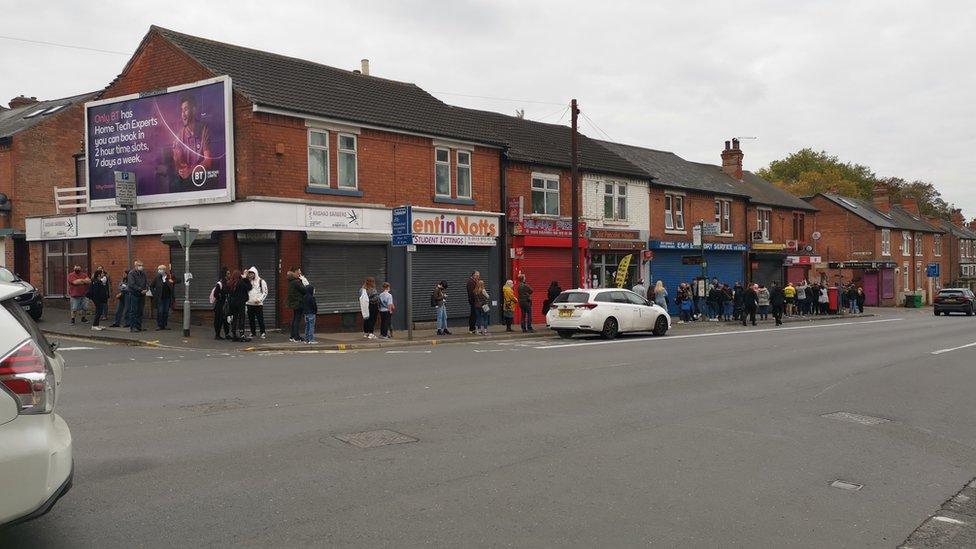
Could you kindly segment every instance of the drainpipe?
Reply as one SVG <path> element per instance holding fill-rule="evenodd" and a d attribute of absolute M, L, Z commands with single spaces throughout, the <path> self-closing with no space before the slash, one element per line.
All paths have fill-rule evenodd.
<path fill-rule="evenodd" d="M 507 148 L 500 150 L 500 174 L 499 178 L 500 200 L 501 211 L 503 214 L 502 221 L 499 225 L 499 234 L 500 250 L 501 270 L 500 268 L 501 277 L 499 288 L 503 287 L 510 276 L 509 246 L 507 225 L 510 220 L 507 219 L 507 175 L 508 155 Z"/>

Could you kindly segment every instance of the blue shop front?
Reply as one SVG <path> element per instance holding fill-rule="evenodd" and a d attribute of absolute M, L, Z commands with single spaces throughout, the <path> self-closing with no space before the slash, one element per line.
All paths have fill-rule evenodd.
<path fill-rule="evenodd" d="M 678 311 L 673 299 L 681 282 L 690 282 L 704 273 L 709 280 L 716 278 L 722 283 L 726 283 L 731 286 L 736 282 L 745 282 L 745 269 L 748 246 L 744 243 L 705 243 L 703 254 L 700 247 L 688 241 L 668 241 L 650 240 L 649 247 L 653 254 L 650 264 L 651 277 L 648 282 L 651 289 L 658 280 L 662 281 L 669 294 L 669 312 L 676 315 Z"/>

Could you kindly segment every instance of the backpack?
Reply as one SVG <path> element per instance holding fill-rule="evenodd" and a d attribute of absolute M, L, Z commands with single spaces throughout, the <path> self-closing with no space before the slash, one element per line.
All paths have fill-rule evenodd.
<path fill-rule="evenodd" d="M 216 293 L 216 291 L 218 287 L 222 288 L 221 282 L 219 280 L 214 287 L 212 289 L 209 296 L 209 303 L 211 304 L 215 304 L 217 300 Z"/>

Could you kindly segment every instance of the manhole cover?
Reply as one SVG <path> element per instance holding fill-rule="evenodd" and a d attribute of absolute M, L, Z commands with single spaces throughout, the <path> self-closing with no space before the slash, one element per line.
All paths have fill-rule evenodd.
<path fill-rule="evenodd" d="M 836 480 L 830 483 L 831 487 L 852 491 L 858 491 L 863 488 L 863 485 L 851 482 L 840 480 Z"/>
<path fill-rule="evenodd" d="M 418 442 L 418 439 L 393 431 L 392 430 L 376 430 L 354 433 L 335 435 L 338 440 L 360 448 L 370 448 L 388 445 Z"/>
<path fill-rule="evenodd" d="M 842 411 L 825 414 L 820 417 L 856 423 L 864 425 L 877 425 L 889 422 L 890 420 L 883 418 L 864 415 Z"/>

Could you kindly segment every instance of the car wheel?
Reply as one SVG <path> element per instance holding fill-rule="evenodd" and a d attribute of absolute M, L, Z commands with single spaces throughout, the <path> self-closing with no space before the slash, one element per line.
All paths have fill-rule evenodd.
<path fill-rule="evenodd" d="M 601 336 L 605 339 L 611 340 L 617 337 L 619 331 L 618 324 L 615 318 L 611 317 L 605 321 Z"/>
<path fill-rule="evenodd" d="M 966 313 L 967 316 L 973 316 L 974 312 L 974 310 L 973 305 L 970 305 L 970 306 Z"/>
<path fill-rule="evenodd" d="M 942 313 L 938 310 L 935 310 L 934 313 L 935 316 L 938 316 Z"/>
<path fill-rule="evenodd" d="M 557 333 L 560 338 L 565 339 L 569 339 L 573 337 L 574 333 L 574 331 L 570 330 L 557 330 Z"/>
<path fill-rule="evenodd" d="M 658 317 L 655 323 L 654 328 L 652 332 L 654 336 L 661 336 L 665 335 L 668 329 L 668 324 L 666 319 L 663 315 Z"/>

